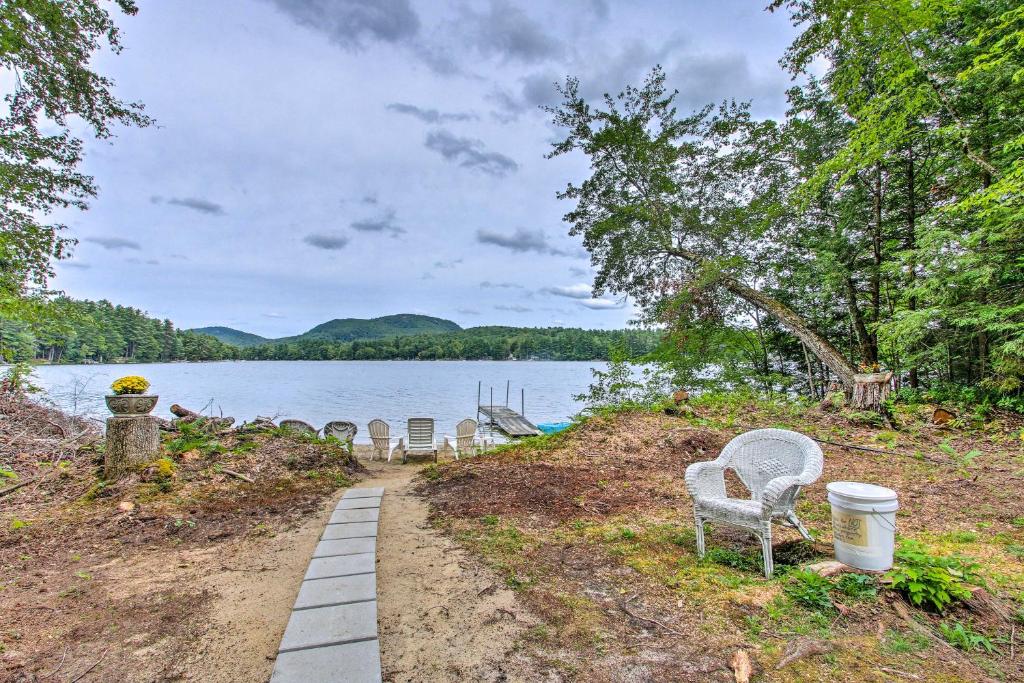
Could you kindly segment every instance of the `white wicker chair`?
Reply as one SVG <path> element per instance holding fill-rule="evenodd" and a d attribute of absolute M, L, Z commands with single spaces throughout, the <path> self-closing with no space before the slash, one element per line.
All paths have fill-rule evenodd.
<path fill-rule="evenodd" d="M 694 510 L 698 556 L 703 557 L 705 551 L 704 523 L 708 521 L 724 523 L 749 530 L 761 540 L 765 574 L 769 578 L 773 572 L 771 525 L 773 521 L 785 522 L 794 527 L 807 539 L 812 538 L 795 514 L 794 503 L 801 487 L 812 483 L 820 477 L 823 467 L 823 454 L 818 445 L 807 436 L 787 430 L 763 429 L 747 432 L 731 440 L 715 461 L 693 463 L 686 469 L 685 478 L 686 486 L 694 501 Z M 750 499 L 729 498 L 726 492 L 724 475 L 727 468 L 733 470 L 751 493 Z"/>

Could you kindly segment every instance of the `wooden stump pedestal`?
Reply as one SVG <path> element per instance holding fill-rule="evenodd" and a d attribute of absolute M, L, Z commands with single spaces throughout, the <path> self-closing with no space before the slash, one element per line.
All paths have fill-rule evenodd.
<path fill-rule="evenodd" d="M 159 454 L 160 440 L 157 419 L 150 415 L 127 415 L 110 417 L 106 422 L 106 444 L 104 462 L 104 479 L 110 481 L 116 480 L 129 470 L 152 461 Z"/>

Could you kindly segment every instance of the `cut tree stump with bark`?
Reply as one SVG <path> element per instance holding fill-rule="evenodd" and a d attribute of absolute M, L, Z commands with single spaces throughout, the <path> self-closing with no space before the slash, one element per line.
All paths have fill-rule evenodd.
<path fill-rule="evenodd" d="M 106 442 L 104 457 L 104 479 L 110 481 L 116 480 L 129 471 L 153 461 L 158 454 L 160 446 L 159 427 L 156 419 L 148 415 L 132 415 L 130 416 L 115 416 L 107 419 Z"/>
<path fill-rule="evenodd" d="M 883 373 L 867 373 L 854 375 L 854 382 L 851 403 L 852 407 L 859 410 L 868 410 L 881 413 L 885 412 L 883 404 L 890 392 L 891 386 L 892 372 Z"/>

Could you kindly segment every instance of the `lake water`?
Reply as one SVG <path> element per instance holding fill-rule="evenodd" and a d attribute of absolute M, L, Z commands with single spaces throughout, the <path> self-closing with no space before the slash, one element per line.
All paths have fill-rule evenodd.
<path fill-rule="evenodd" d="M 35 383 L 45 389 L 48 398 L 66 411 L 98 418 L 109 415 L 102 401 L 112 381 L 124 375 L 142 375 L 152 382 L 150 392 L 161 396 L 154 414 L 170 418 L 169 407 L 173 402 L 203 413 L 236 417 L 237 424 L 260 415 L 304 420 L 319 428 L 331 420 L 351 420 L 359 426 L 356 442 L 369 443 L 366 426 L 371 419 L 380 418 L 392 424 L 392 434 L 403 434 L 407 417 L 415 416 L 435 417 L 439 434 L 452 434 L 456 423 L 467 417 L 475 417 L 478 380 L 483 382 L 481 403 L 488 404 L 492 385 L 495 405 L 505 405 L 506 381 L 510 381 L 509 405 L 519 411 L 522 392 L 525 388 L 525 415 L 534 423 L 561 421 L 579 412 L 583 406 L 572 399 L 573 395 L 585 392 L 591 380 L 591 368 L 606 366 L 601 362 L 459 361 L 229 361 L 204 363 L 39 366 L 34 373 Z"/>

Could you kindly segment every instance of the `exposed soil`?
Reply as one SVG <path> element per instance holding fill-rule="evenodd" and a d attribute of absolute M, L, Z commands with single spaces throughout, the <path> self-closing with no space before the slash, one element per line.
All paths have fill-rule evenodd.
<path fill-rule="evenodd" d="M 0 680 L 166 681 L 266 681 L 298 586 L 333 499 L 362 471 L 357 461 L 340 447 L 282 433 L 195 435 L 186 444 L 176 434 L 167 435 L 162 458 L 110 486 L 98 480 L 99 435 L 88 425 L 6 394 L 0 398 L 0 465 L 8 472 L 0 489 L 0 625 Z"/>
<path fill-rule="evenodd" d="M 536 681 L 541 679 L 533 661 L 518 650 L 519 639 L 537 622 L 518 601 L 516 593 L 505 586 L 501 577 L 481 564 L 428 522 L 428 505 L 411 491 L 411 482 L 419 466 L 401 466 L 366 463 L 373 476 L 359 485 L 386 487 L 380 517 L 377 566 L 379 633 L 384 680 L 398 683 L 421 681 Z"/>
<path fill-rule="evenodd" d="M 182 680 L 198 683 L 262 682 L 269 680 L 277 650 L 310 558 L 335 504 L 336 495 L 325 502 L 298 527 L 258 543 L 244 541 L 214 550 L 206 550 L 194 573 L 195 579 L 211 596 L 202 629 L 193 640 L 194 648 L 181 666 Z"/>
<path fill-rule="evenodd" d="M 864 426 L 842 413 L 757 404 L 700 406 L 693 415 L 625 414 L 591 420 L 568 433 L 456 463 L 428 466 L 414 487 L 418 465 L 368 463 L 368 472 L 337 447 L 283 434 L 225 435 L 184 447 L 167 443 L 167 464 L 154 463 L 113 486 L 96 486 L 96 432 L 53 411 L 0 403 L 0 465 L 15 474 L 0 489 L 27 483 L 0 500 L 0 681 L 266 681 L 308 559 L 339 491 L 350 483 L 386 486 L 378 546 L 379 628 L 386 681 L 733 681 L 732 663 L 740 650 L 751 658 L 756 680 L 975 680 L 1024 678 L 1012 620 L 1024 591 L 1021 421 L 1013 416 L 962 429 L 932 427 L 904 411 L 899 432 Z M 755 546 L 745 534 L 721 526 L 709 531 L 709 560 L 695 559 L 690 504 L 682 479 L 687 463 L 713 458 L 732 435 L 757 426 L 788 426 L 828 441 L 882 452 L 850 450 L 826 444 L 826 473 L 802 495 L 799 513 L 821 540 L 810 546 L 786 529 L 776 534 L 775 561 L 784 568 L 830 555 L 831 537 L 823 483 L 839 479 L 876 481 L 901 492 L 900 530 L 942 551 L 976 556 L 989 584 L 942 619 L 963 623 L 992 640 L 998 654 L 965 653 L 939 642 L 939 617 L 910 608 L 911 626 L 900 614 L 902 599 L 889 592 L 873 600 L 844 599 L 827 620 L 785 602 L 782 580 L 759 577 Z"/>
<path fill-rule="evenodd" d="M 0 415 L 0 463 L 14 473 L 11 481 L 29 483 L 4 497 L 0 523 L 0 681 L 190 681 L 206 683 L 267 682 L 277 649 L 311 554 L 341 489 L 351 483 L 388 488 L 381 516 L 378 560 L 379 612 L 383 670 L 387 681 L 535 681 L 540 677 L 532 659 L 521 653 L 522 635 L 537 623 L 495 572 L 483 566 L 428 522 L 428 504 L 409 490 L 420 465 L 368 463 L 369 472 L 337 447 L 283 433 L 199 435 L 183 449 L 179 434 L 167 434 L 164 455 L 174 466 L 154 462 L 113 485 L 97 486 L 100 435 L 87 424 L 35 405 L 7 400 Z M 355 454 L 366 458 L 370 449 L 358 446 Z M 252 483 L 225 473 L 228 469 L 251 479 Z"/>
<path fill-rule="evenodd" d="M 1024 678 L 1024 658 L 1017 656 L 1015 617 L 1024 586 L 1024 520 L 1021 419 L 1006 414 L 986 424 L 955 428 L 932 427 L 922 419 L 931 408 L 901 411 L 899 432 L 858 424 L 859 415 L 752 402 L 748 405 L 703 405 L 682 418 L 641 412 L 593 419 L 562 435 L 540 439 L 490 455 L 442 467 L 419 487 L 434 507 L 435 521 L 500 572 L 543 623 L 528 648 L 554 679 L 601 681 L 733 680 L 732 659 L 738 649 L 748 653 L 761 680 L 975 680 Z M 708 532 L 709 560 L 695 558 L 691 503 L 682 479 L 688 463 L 714 458 L 728 439 L 749 428 L 785 426 L 837 444 L 862 446 L 871 452 L 823 444 L 827 463 L 822 478 L 803 493 L 798 511 L 820 541 L 807 545 L 790 529 L 775 532 L 775 560 L 782 569 L 831 556 L 831 529 L 824 484 L 845 479 L 881 483 L 900 493 L 899 533 L 921 539 L 937 552 L 976 556 L 988 586 L 967 605 L 952 608 L 943 618 L 908 607 L 923 632 L 906 622 L 895 604 L 903 599 L 884 590 L 878 599 L 838 598 L 839 606 L 826 618 L 792 606 L 781 593 L 785 578 L 765 580 L 758 573 L 756 543 L 744 533 L 718 525 Z M 961 623 L 990 639 L 998 653 L 964 652 L 940 642 L 938 622 Z M 797 657 L 778 670 L 793 639 L 801 641 Z M 732 495 L 743 495 L 735 477 L 727 483 Z"/>
<path fill-rule="evenodd" d="M 616 515 L 643 508 L 668 506 L 689 500 L 681 481 L 686 465 L 719 450 L 725 441 L 724 435 L 702 429 L 677 430 L 666 436 L 660 434 L 663 448 L 645 448 L 642 438 L 628 434 L 610 434 L 607 425 L 595 423 L 580 427 L 578 440 L 557 452 L 543 454 L 544 459 L 523 467 L 520 455 L 514 451 L 485 458 L 467 460 L 445 474 L 443 486 L 437 488 L 430 500 L 445 514 L 460 517 L 477 517 L 487 514 L 526 516 L 536 525 L 556 525 L 579 517 Z"/>

